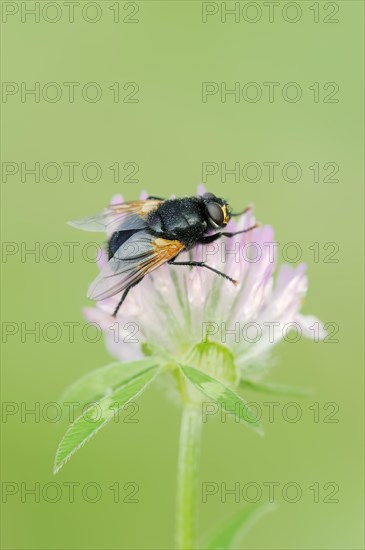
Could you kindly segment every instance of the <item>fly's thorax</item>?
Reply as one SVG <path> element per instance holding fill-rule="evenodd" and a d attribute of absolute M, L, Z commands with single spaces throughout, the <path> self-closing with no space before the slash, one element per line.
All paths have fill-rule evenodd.
<path fill-rule="evenodd" d="M 162 203 L 156 211 L 150 213 L 147 219 L 148 226 L 155 232 L 162 235 L 167 238 L 180 240 L 186 247 L 191 246 L 200 238 L 203 236 L 207 229 L 207 225 L 204 213 L 203 203 L 198 198 L 193 197 L 189 198 L 168 200 Z"/>

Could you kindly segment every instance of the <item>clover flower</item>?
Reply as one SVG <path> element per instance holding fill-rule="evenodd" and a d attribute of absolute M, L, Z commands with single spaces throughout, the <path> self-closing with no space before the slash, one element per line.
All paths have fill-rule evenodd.
<path fill-rule="evenodd" d="M 207 398 L 240 421 L 262 434 L 262 426 L 241 394 L 247 386 L 269 389 L 260 382 L 271 364 L 272 349 L 283 339 L 288 339 L 291 330 L 296 332 L 295 337 L 311 337 L 316 326 L 316 340 L 324 337 L 325 331 L 318 319 L 300 313 L 308 284 L 305 264 L 296 267 L 281 265 L 275 277 L 277 257 L 273 231 L 269 225 L 229 238 L 224 237 L 208 245 L 198 245 L 193 250 L 180 254 L 178 258 L 203 262 L 236 280 L 237 285 L 202 267 L 187 267 L 165 264 L 146 276 L 127 296 L 116 318 L 113 314 L 120 299 L 120 294 L 101 301 L 84 311 L 87 319 L 103 329 L 107 347 L 117 362 L 90 372 L 63 393 L 64 402 L 80 403 L 79 415 L 66 432 L 56 452 L 55 473 L 95 434 L 128 403 L 139 396 L 158 375 L 167 374 L 166 379 L 172 382 L 182 405 L 182 416 L 177 475 L 176 547 L 180 549 L 196 548 L 196 504 L 197 470 L 202 422 L 201 406 Z M 260 505 L 245 511 L 203 547 L 227 549 L 241 528 L 272 508 Z M 250 208 L 236 223 L 231 220 L 227 227 L 228 233 L 248 229 L 256 224 Z M 104 251 L 98 262 L 100 269 L 108 260 Z M 271 385 L 270 390 L 281 392 L 283 388 Z M 122 196 L 115 196 L 113 202 L 122 203 Z M 201 185 L 198 191 L 202 195 L 205 190 Z"/>
<path fill-rule="evenodd" d="M 298 337 L 313 337 L 313 326 L 318 323 L 320 339 L 325 335 L 322 325 L 315 317 L 302 315 L 300 311 L 308 286 L 305 263 L 296 267 L 281 265 L 274 283 L 274 275 L 277 259 L 273 230 L 270 226 L 264 226 L 231 238 L 224 238 L 208 245 L 197 245 L 191 253 L 187 252 L 181 253 L 178 260 L 190 259 L 203 261 L 238 281 L 236 286 L 212 272 L 201 267 L 192 268 L 165 264 L 143 279 L 129 294 L 115 320 L 112 315 L 120 299 L 120 294 L 97 303 L 96 307 L 84 309 L 86 318 L 101 327 L 105 335 L 106 344 L 112 356 L 121 361 L 141 358 L 147 353 L 157 354 L 173 363 L 184 363 L 199 343 L 208 342 L 226 346 L 234 356 L 235 382 L 242 378 L 256 380 L 261 378 L 267 368 L 271 350 L 284 338 L 290 339 L 289 333 L 292 328 Z M 226 230 L 232 232 L 251 227 L 256 223 L 251 208 L 236 222 L 231 219 Z M 107 260 L 104 253 L 99 262 L 101 268 Z M 115 196 L 113 202 L 123 202 L 122 196 Z M 199 195 L 206 191 L 203 186 L 198 186 Z M 142 193 L 141 200 L 148 195 Z"/>

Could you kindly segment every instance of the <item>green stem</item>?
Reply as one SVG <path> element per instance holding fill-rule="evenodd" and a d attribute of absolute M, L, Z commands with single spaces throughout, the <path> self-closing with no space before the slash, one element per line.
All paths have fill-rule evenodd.
<path fill-rule="evenodd" d="M 201 418 L 201 413 L 199 408 L 189 403 L 185 403 L 183 410 L 180 434 L 178 465 L 177 488 L 176 531 L 176 548 L 180 550 L 193 550 L 195 547 L 196 525 L 198 464 L 200 451 L 200 443 L 202 423 Z"/>

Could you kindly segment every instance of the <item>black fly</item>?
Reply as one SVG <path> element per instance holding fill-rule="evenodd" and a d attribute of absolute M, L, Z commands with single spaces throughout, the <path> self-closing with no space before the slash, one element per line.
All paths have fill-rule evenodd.
<path fill-rule="evenodd" d="M 98 215 L 69 223 L 75 227 L 89 231 L 107 231 L 110 236 L 108 243 L 109 261 L 89 288 L 88 298 L 98 301 L 108 298 L 124 290 L 123 294 L 113 314 L 115 316 L 131 288 L 140 282 L 147 274 L 166 263 L 178 266 L 194 266 L 203 267 L 212 271 L 236 284 L 235 280 L 203 262 L 192 261 L 176 262 L 176 258 L 184 250 L 189 250 L 197 244 L 208 244 L 223 236 L 229 237 L 252 230 L 257 226 L 232 233 L 221 231 L 227 224 L 232 216 L 239 215 L 247 211 L 247 209 L 240 213 L 232 213 L 227 202 L 211 193 L 206 193 L 201 196 L 163 200 L 153 196 L 143 200 L 111 205 Z"/>

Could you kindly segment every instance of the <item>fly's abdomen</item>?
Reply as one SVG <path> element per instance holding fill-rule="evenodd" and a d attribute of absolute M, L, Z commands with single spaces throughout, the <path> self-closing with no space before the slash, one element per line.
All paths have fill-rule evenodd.
<path fill-rule="evenodd" d="M 126 230 L 113 233 L 108 243 L 108 259 L 110 260 L 115 254 L 120 247 L 134 234 L 139 230 Z"/>

